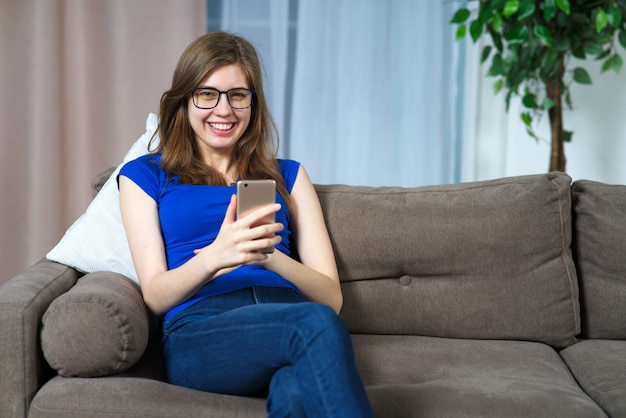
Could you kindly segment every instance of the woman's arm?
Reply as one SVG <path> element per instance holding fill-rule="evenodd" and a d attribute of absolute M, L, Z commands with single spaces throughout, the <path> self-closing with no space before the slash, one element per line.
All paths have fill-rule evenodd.
<path fill-rule="evenodd" d="M 316 302 L 328 304 L 338 313 L 341 308 L 343 301 L 336 263 L 329 235 L 325 223 L 320 203 L 312 183 L 304 167 L 300 166 L 291 194 L 291 202 L 289 208 L 292 221 L 291 227 L 294 235 L 301 263 L 276 250 L 263 265 L 294 283 L 309 300 Z"/>
<path fill-rule="evenodd" d="M 176 269 L 168 270 L 157 206 L 156 202 L 135 183 L 125 176 L 120 176 L 119 181 L 121 213 L 132 256 L 146 305 L 156 314 L 161 314 L 188 299 L 200 289 L 203 285 L 228 269 L 244 264 L 264 261 L 268 256 L 260 253 L 260 249 L 279 243 L 281 238 L 273 235 L 282 229 L 282 224 L 278 223 L 252 228 L 250 226 L 265 216 L 278 210 L 278 204 L 265 207 L 254 212 L 239 221 L 235 221 L 236 199 L 232 198 L 217 238 L 212 244 L 200 250 L 187 262 Z M 262 238 L 269 236 L 273 238 Z"/>

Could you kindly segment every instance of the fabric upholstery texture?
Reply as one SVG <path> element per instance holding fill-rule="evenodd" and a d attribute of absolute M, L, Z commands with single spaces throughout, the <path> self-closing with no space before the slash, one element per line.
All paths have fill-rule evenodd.
<path fill-rule="evenodd" d="M 38 393 L 30 409 L 29 418 L 66 418 L 105 417 L 124 417 L 128 418 L 151 417 L 183 418 L 198 417 L 231 417 L 262 418 L 267 416 L 265 409 L 265 400 L 261 398 L 247 398 L 207 393 L 176 386 L 155 380 L 121 377 L 108 377 L 96 379 L 68 378 L 58 376 L 46 384 Z"/>
<path fill-rule="evenodd" d="M 381 188 L 338 186 L 317 186 L 334 247 L 344 291 L 343 317 L 352 332 L 376 334 L 409 334 L 441 337 L 531 340 L 562 347 L 572 344 L 580 329 L 577 279 L 571 253 L 570 178 L 564 174 L 552 173 L 453 185 L 412 188 Z"/>
<path fill-rule="evenodd" d="M 0 416 L 4 416 L 6 411 L 10 411 L 11 416 L 22 417 L 26 415 L 31 400 L 49 373 L 49 369 L 39 349 L 39 335 L 41 318 L 52 301 L 69 290 L 76 282 L 79 276 L 75 270 L 63 265 L 43 259 L 0 287 Z"/>
<path fill-rule="evenodd" d="M 416 336 L 353 335 L 356 360 L 373 406 L 376 417 L 479 417 L 495 416 L 508 417 L 552 417 L 561 416 L 587 418 L 605 416 L 601 409 L 580 388 L 557 353 L 549 346 L 539 343 L 519 341 L 490 341 L 451 339 Z"/>
<path fill-rule="evenodd" d="M 574 213 L 574 254 L 577 260 L 578 276 L 580 281 L 582 326 L 583 335 L 587 338 L 626 339 L 626 264 L 626 185 L 611 185 L 585 180 L 579 180 L 572 185 L 572 201 Z"/>
<path fill-rule="evenodd" d="M 564 350 L 560 353 L 569 367 L 580 386 L 612 417 L 626 417 L 626 381 L 624 377 L 626 369 L 626 341 L 594 340 L 582 341 Z"/>
<path fill-rule="evenodd" d="M 93 377 L 118 373 L 134 365 L 142 357 L 150 335 L 149 314 L 136 285 L 122 275 L 109 273 L 90 273 L 81 278 L 71 290 L 57 298 L 50 306 L 43 317 L 43 326 L 41 334 L 41 346 L 47 362 L 62 376 Z"/>

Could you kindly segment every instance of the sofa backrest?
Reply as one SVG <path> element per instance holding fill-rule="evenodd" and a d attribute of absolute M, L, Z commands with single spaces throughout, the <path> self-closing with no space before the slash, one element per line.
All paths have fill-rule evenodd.
<path fill-rule="evenodd" d="M 353 333 L 382 334 L 409 334 L 442 337 L 531 340 L 562 347 L 572 344 L 580 330 L 580 317 L 577 281 L 571 251 L 571 178 L 561 172 L 462 184 L 411 188 L 379 188 L 337 185 L 316 185 L 334 247 L 344 294 L 344 304 L 341 315 Z"/>
<path fill-rule="evenodd" d="M 579 180 L 572 185 L 572 192 L 574 227 L 574 241 L 573 245 L 581 291 L 582 336 L 588 338 L 611 339 L 626 339 L 626 185 L 611 185 L 585 180 Z"/>

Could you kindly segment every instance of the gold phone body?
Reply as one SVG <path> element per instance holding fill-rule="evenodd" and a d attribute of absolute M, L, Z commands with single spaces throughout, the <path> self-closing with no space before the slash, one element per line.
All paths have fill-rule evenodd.
<path fill-rule="evenodd" d="M 237 217 L 238 219 L 259 208 L 265 206 L 275 203 L 276 197 L 276 184 L 274 180 L 241 180 L 237 182 Z M 274 212 L 262 219 L 259 223 L 251 226 L 256 226 L 275 222 Z M 267 254 L 274 251 L 274 246 L 266 248 L 260 251 Z"/>

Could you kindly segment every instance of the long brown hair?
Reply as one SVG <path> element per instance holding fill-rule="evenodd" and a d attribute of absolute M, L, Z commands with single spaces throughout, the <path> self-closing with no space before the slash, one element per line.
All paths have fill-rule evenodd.
<path fill-rule="evenodd" d="M 205 164 L 200 155 L 195 138 L 195 134 L 189 122 L 188 105 L 193 90 L 217 68 L 238 63 L 246 76 L 250 88 L 255 90 L 252 103 L 250 123 L 240 139 L 236 143 L 233 156 L 238 175 L 243 179 L 271 178 L 276 181 L 278 191 L 288 204 L 289 198 L 276 158 L 276 151 L 278 144 L 278 133 L 267 106 L 264 94 L 262 68 L 256 51 L 250 42 L 239 36 L 224 32 L 214 32 L 202 36 L 190 44 L 182 54 L 173 75 L 171 88 L 162 95 L 160 103 L 160 114 L 157 132 L 160 138 L 159 143 L 154 152 L 162 154 L 161 165 L 168 174 L 179 176 L 180 182 L 186 184 L 213 185 L 228 185 L 219 171 Z"/>

